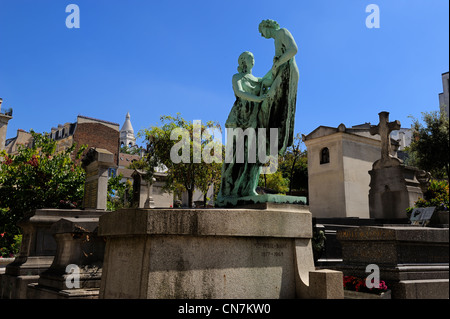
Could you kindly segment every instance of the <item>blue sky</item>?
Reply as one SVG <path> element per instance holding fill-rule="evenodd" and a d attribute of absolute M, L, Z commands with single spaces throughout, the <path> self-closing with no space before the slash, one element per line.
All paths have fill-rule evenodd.
<path fill-rule="evenodd" d="M 300 74 L 298 93 L 295 131 L 308 134 L 320 125 L 337 127 L 341 122 L 348 126 L 370 122 L 377 125 L 379 111 L 389 111 L 391 120 L 399 120 L 403 127 L 411 127 L 410 115 L 420 119 L 421 113 L 439 109 L 438 94 L 442 91 L 441 74 L 449 70 L 449 0 L 364 0 L 218 1 L 70 0 L 0 0 L 0 93 L 4 108 L 13 107 L 13 119 L 9 122 L 7 138 L 14 137 L 18 129 L 46 132 L 60 124 L 75 122 L 78 114 L 123 124 L 128 110 L 135 131 L 158 124 L 160 115 L 174 115 L 178 112 L 187 120 L 217 121 L 223 125 L 234 102 L 231 79 L 237 68 L 237 57 L 244 51 L 252 51 L 255 57 L 254 75 L 263 76 L 271 67 L 274 50 L 273 41 L 261 37 L 258 31 L 259 21 L 269 18 L 276 20 L 293 34 L 299 49 L 296 59 Z M 66 6 L 73 3 L 80 7 L 80 29 L 66 28 Z M 366 28 L 366 6 L 373 3 L 380 7 L 380 28 Z"/>

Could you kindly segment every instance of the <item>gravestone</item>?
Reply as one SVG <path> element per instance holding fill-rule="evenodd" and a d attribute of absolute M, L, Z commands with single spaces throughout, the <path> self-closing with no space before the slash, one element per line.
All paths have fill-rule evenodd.
<path fill-rule="evenodd" d="M 108 174 L 109 169 L 118 167 L 114 162 L 114 154 L 104 149 L 98 148 L 91 148 L 82 160 L 82 165 L 86 172 L 85 192 L 84 194 L 83 207 L 87 209 L 93 209 L 106 210 L 107 206 L 107 196 Z"/>
<path fill-rule="evenodd" d="M 448 228 L 415 227 L 406 225 L 377 227 L 373 226 L 366 226 L 337 231 L 337 238 L 342 246 L 342 253 L 343 263 L 333 268 L 345 274 L 364 278 L 370 274 L 366 272 L 366 266 L 373 264 L 378 265 L 380 272 L 380 279 L 386 282 L 388 288 L 392 290 L 392 299 L 449 299 L 449 232 Z"/>
<path fill-rule="evenodd" d="M 374 163 L 372 169 L 369 173 L 371 177 L 369 196 L 369 210 L 371 218 L 382 219 L 406 219 L 406 209 L 413 206 L 416 201 L 423 195 L 420 182 L 417 177 L 422 174 L 419 169 L 403 165 L 401 160 L 390 155 L 390 133 L 394 130 L 400 129 L 400 121 L 389 122 L 389 112 L 379 112 L 380 123 L 376 126 L 371 127 L 370 132 L 372 135 L 379 134 L 381 137 L 381 158 Z"/>

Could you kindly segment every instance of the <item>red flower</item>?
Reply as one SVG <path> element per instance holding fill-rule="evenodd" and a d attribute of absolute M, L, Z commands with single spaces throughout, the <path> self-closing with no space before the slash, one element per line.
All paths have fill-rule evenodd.
<path fill-rule="evenodd" d="M 0 236 L 3 237 L 4 237 L 4 236 L 6 232 L 2 232 L 4 233 L 0 233 Z"/>
<path fill-rule="evenodd" d="M 6 156 L 4 161 L 3 162 L 4 165 L 10 165 L 12 163 L 12 159 L 10 157 Z"/>

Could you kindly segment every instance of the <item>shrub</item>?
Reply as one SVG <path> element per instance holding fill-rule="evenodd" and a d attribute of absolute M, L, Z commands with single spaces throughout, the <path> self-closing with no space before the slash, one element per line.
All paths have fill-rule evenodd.
<path fill-rule="evenodd" d="M 447 181 L 441 181 L 433 180 L 425 193 L 423 198 L 419 198 L 415 203 L 414 207 L 418 208 L 423 207 L 436 207 L 437 211 L 449 211 L 449 185 Z M 409 207 L 408 211 L 409 213 L 414 209 Z"/>

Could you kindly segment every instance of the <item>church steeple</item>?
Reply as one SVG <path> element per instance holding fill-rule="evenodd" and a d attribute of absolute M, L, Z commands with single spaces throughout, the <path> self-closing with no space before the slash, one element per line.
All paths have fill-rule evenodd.
<path fill-rule="evenodd" d="M 120 145 L 123 146 L 131 147 L 135 145 L 136 141 L 136 139 L 134 135 L 134 131 L 130 120 L 130 116 L 129 112 L 127 112 L 125 121 L 120 131 Z"/>

